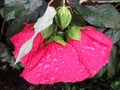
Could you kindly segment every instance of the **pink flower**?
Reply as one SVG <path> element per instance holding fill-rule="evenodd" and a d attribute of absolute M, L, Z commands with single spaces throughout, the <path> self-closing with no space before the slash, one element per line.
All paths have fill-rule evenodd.
<path fill-rule="evenodd" d="M 110 38 L 99 32 L 93 27 L 89 26 L 84 27 L 90 29 L 88 30 L 82 30 L 81 33 L 81 39 L 80 41 L 74 40 L 70 40 L 65 47 L 55 42 L 52 42 L 48 44 L 42 48 L 40 48 L 40 45 L 45 42 L 44 41 L 42 38 L 41 34 L 36 37 L 34 43 L 32 50 L 25 56 L 23 57 L 21 62 L 23 63 L 25 67 L 23 71 L 20 76 L 22 76 L 24 79 L 33 84 L 53 84 L 59 82 L 76 82 L 85 80 L 87 78 L 91 78 L 98 73 L 101 68 L 109 62 L 109 58 L 112 47 L 112 42 Z M 15 46 L 15 50 L 14 54 L 16 58 L 17 56 L 20 48 L 24 43 L 24 42 L 31 38 L 34 32 L 34 30 L 31 30 L 31 27 L 33 27 L 33 24 L 27 24 L 22 31 L 11 38 L 11 39 Z"/>

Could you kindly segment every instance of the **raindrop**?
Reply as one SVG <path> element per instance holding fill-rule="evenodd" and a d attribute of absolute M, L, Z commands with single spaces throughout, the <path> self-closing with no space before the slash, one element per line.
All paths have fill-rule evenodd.
<path fill-rule="evenodd" d="M 44 63 L 40 63 L 38 66 L 39 69 L 43 64 Z"/>
<path fill-rule="evenodd" d="M 86 50 L 82 50 L 83 54 L 85 51 Z"/>
<path fill-rule="evenodd" d="M 37 77 L 41 76 L 41 73 L 39 71 L 38 74 L 36 74 Z"/>
<path fill-rule="evenodd" d="M 91 47 L 87 47 L 87 45 L 85 48 L 90 50 L 95 51 L 95 48 Z"/>
<path fill-rule="evenodd" d="M 50 79 L 51 83 L 54 83 L 55 79 L 56 78 L 52 77 Z"/>
<path fill-rule="evenodd" d="M 81 68 L 80 71 L 81 72 L 82 72 Z"/>
<path fill-rule="evenodd" d="M 96 74 L 96 70 L 91 71 L 94 73 L 92 74 Z"/>
<path fill-rule="evenodd" d="M 52 47 L 53 50 L 55 47 Z"/>
<path fill-rule="evenodd" d="M 76 76 L 76 80 L 79 80 L 78 76 L 77 78 Z"/>
<path fill-rule="evenodd" d="M 97 61 L 100 62 L 101 62 L 101 58 L 98 58 Z"/>
<path fill-rule="evenodd" d="M 45 65 L 43 70 L 45 70 L 51 66 L 48 64 L 46 65 Z"/>
<path fill-rule="evenodd" d="M 31 64 L 30 63 L 29 68 L 33 67 L 33 64 Z"/>
<path fill-rule="evenodd" d="M 53 62 L 57 62 L 57 58 L 55 58 L 54 57 Z"/>
<path fill-rule="evenodd" d="M 64 73 L 67 71 L 64 69 L 63 72 Z"/>
<path fill-rule="evenodd" d="M 42 83 L 49 83 L 49 80 L 44 80 L 42 81 L 40 82 Z"/>
<path fill-rule="evenodd" d="M 90 64 L 87 64 L 87 66 L 90 66 Z"/>
<path fill-rule="evenodd" d="M 59 57 L 62 58 L 64 56 L 60 55 Z"/>
<path fill-rule="evenodd" d="M 57 51 L 62 50 L 64 50 L 62 48 L 58 48 Z"/>
<path fill-rule="evenodd" d="M 57 67 L 56 67 L 55 70 L 57 73 L 59 68 Z"/>
<path fill-rule="evenodd" d="M 93 40 L 93 44 L 98 44 L 98 42 L 94 41 Z"/>
<path fill-rule="evenodd" d="M 61 63 L 64 64 L 66 62 L 62 61 Z"/>
<path fill-rule="evenodd" d="M 79 61 L 77 61 L 76 64 L 79 64 Z"/>
<path fill-rule="evenodd" d="M 103 51 L 100 53 L 103 55 L 107 54 Z"/>
<path fill-rule="evenodd" d="M 71 51 L 70 53 L 71 55 L 75 53 Z"/>
<path fill-rule="evenodd" d="M 85 67 L 83 66 L 80 68 L 85 69 Z"/>
<path fill-rule="evenodd" d="M 105 45 L 104 49 L 107 50 L 108 49 Z"/>
<path fill-rule="evenodd" d="M 51 55 L 47 55 L 46 59 L 48 59 L 50 56 Z"/>
<path fill-rule="evenodd" d="M 54 52 L 53 55 L 56 55 L 56 52 Z"/>
<path fill-rule="evenodd" d="M 106 65 L 106 63 L 110 62 L 108 61 L 106 61 L 102 64 L 105 65 Z"/>

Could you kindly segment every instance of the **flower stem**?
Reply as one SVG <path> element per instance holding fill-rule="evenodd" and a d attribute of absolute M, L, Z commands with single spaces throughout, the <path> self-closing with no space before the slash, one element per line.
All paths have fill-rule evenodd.
<path fill-rule="evenodd" d="M 50 3 L 49 1 L 48 6 L 50 6 L 54 1 L 55 0 L 50 0 Z"/>

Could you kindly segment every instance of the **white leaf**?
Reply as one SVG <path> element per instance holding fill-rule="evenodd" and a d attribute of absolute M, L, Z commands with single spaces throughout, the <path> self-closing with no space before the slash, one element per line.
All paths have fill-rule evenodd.
<path fill-rule="evenodd" d="M 21 47 L 18 55 L 14 64 L 15 65 L 20 61 L 22 57 L 26 55 L 32 48 L 33 43 L 34 39 L 37 35 L 39 33 L 34 33 L 34 34 L 31 39 L 30 39 L 24 43 Z"/>
<path fill-rule="evenodd" d="M 79 0 L 79 4 L 82 4 L 83 2 L 87 2 L 87 0 Z"/>
<path fill-rule="evenodd" d="M 111 3 L 120 2 L 120 0 L 79 0 L 79 4 L 81 4 L 85 2 L 92 2 L 105 3 Z"/>
<path fill-rule="evenodd" d="M 48 27 L 53 23 L 53 19 L 56 13 L 56 10 L 52 7 L 49 6 L 43 16 L 39 18 L 37 22 L 36 22 L 34 26 L 35 32 L 31 39 L 30 39 L 24 43 L 21 47 L 18 55 L 16 59 L 16 61 L 14 65 L 18 63 L 21 59 L 21 58 L 27 54 L 29 51 L 30 53 L 31 48 L 32 50 L 33 42 L 34 40 L 37 35 L 43 30 Z"/>
<path fill-rule="evenodd" d="M 35 24 L 34 27 L 36 32 L 39 32 L 50 26 L 53 22 L 53 19 L 56 13 L 56 10 L 52 7 L 49 6 L 46 11 L 44 15 L 40 18 L 38 20 Z"/>

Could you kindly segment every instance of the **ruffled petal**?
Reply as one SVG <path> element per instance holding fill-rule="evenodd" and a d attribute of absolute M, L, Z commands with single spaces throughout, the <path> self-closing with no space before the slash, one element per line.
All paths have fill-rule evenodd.
<path fill-rule="evenodd" d="M 40 34 L 36 37 L 34 41 L 32 50 L 26 55 L 22 58 L 22 63 L 23 63 L 25 67 L 21 75 L 24 79 L 33 84 L 53 84 L 59 82 L 76 82 L 85 80 L 87 78 L 91 78 L 98 73 L 99 70 L 105 65 L 109 62 L 110 50 L 111 52 L 112 46 L 112 42 L 110 38 L 109 38 L 105 35 L 97 31 L 94 27 L 88 26 L 84 27 L 90 29 L 88 30 L 82 30 L 81 33 L 81 39 L 80 41 L 74 40 L 70 40 L 66 46 L 63 46 L 55 42 L 52 42 L 41 48 L 40 46 L 42 45 L 44 41 L 42 38 L 41 34 Z M 14 44 L 15 48 L 15 51 L 14 54 L 16 58 L 18 54 L 21 46 L 29 39 L 31 38 L 34 33 L 34 30 L 30 29 L 32 28 L 34 24 L 27 24 L 22 31 L 11 38 L 11 40 Z"/>
<path fill-rule="evenodd" d="M 90 26 L 89 26 L 84 27 L 90 29 L 88 30 L 82 30 L 81 33 L 81 39 L 80 41 L 70 40 L 69 44 L 71 44 L 77 52 L 78 53 L 79 59 L 80 61 L 89 72 L 90 74 L 89 78 L 90 78 L 97 74 L 100 69 L 109 62 L 109 58 L 112 47 L 112 42 L 110 38 L 100 32 L 98 32 L 95 28 Z"/>
<path fill-rule="evenodd" d="M 33 84 L 53 84 L 59 82 L 73 82 L 82 81 L 87 78 L 89 77 L 89 73 L 84 66 L 80 61 L 78 57 L 78 54 L 74 48 L 69 44 L 66 45 L 68 46 L 63 46 L 54 42 L 52 42 L 47 45 L 40 50 L 38 52 L 34 58 L 35 59 L 30 60 L 29 64 L 26 66 L 21 75 L 21 76 L 29 82 Z"/>

